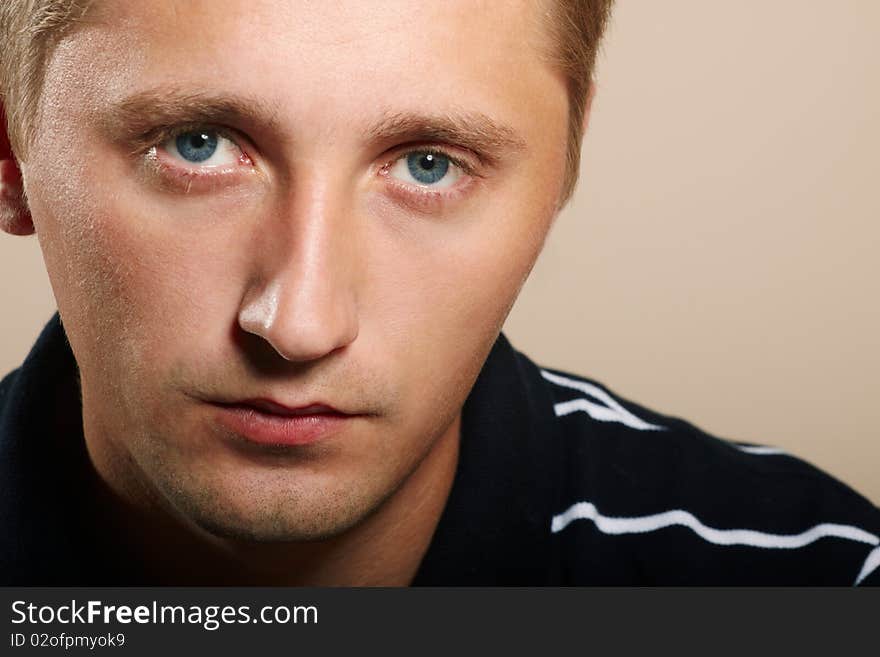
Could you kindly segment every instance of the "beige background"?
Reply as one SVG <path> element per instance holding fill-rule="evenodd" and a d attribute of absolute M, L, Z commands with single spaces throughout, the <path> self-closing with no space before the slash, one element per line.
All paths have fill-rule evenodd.
<path fill-rule="evenodd" d="M 545 250 L 506 327 L 513 342 L 537 361 L 596 378 L 621 395 L 663 412 L 684 417 L 716 435 L 783 447 L 826 469 L 880 503 L 880 383 L 880 314 L 877 253 L 880 246 L 880 200 L 877 177 L 880 148 L 880 3 L 875 0 L 779 0 L 739 2 L 620 0 L 598 70 L 600 86 L 585 147 L 581 185 L 570 207 L 560 216 Z M 3 315 L 0 372 L 19 364 L 55 306 L 35 240 L 0 236 L 0 305 Z"/>

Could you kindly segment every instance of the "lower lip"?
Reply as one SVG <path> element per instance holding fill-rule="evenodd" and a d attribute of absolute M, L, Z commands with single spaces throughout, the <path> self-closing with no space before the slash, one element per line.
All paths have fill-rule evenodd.
<path fill-rule="evenodd" d="M 220 406 L 219 421 L 225 428 L 253 443 L 271 446 L 295 446 L 312 444 L 328 437 L 342 429 L 354 416 L 335 413 L 323 413 L 294 416 L 285 416 L 264 412 L 247 406 Z"/>

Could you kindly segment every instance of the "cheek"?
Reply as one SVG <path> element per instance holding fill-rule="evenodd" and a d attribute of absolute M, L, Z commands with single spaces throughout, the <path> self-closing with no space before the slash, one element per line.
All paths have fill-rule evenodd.
<path fill-rule="evenodd" d="M 29 176 L 29 201 L 48 274 L 65 329 L 80 366 L 86 368 L 97 365 L 101 360 L 95 345 L 101 344 L 104 349 L 113 348 L 113 342 L 108 340 L 110 329 L 120 323 L 115 319 L 126 304 L 119 302 L 120 260 L 107 251 L 106 241 L 111 240 L 102 236 L 107 223 L 102 216 L 102 205 L 85 182 L 82 171 L 72 166 L 68 176 L 53 168 L 53 163 L 42 164 L 38 162 L 33 167 L 36 174 Z"/>
<path fill-rule="evenodd" d="M 426 340 L 454 346 L 474 334 L 486 335 L 497 332 L 541 249 L 554 213 L 554 205 L 548 199 L 520 196 L 501 202 L 494 199 L 466 214 L 437 221 L 421 218 L 411 218 L 412 224 L 404 234 L 396 233 L 391 239 L 371 238 L 374 243 L 386 242 L 381 248 L 372 250 L 366 294 L 384 330 L 392 329 L 411 342 Z"/>
<path fill-rule="evenodd" d="M 181 217 L 171 213 L 150 216 L 130 214 L 107 215 L 105 228 L 95 240 L 100 260 L 93 264 L 105 280 L 107 308 L 95 308 L 96 312 L 111 313 L 133 349 L 144 350 L 137 358 L 161 365 L 195 354 L 207 355 L 223 351 L 238 309 L 246 275 L 245 255 L 249 249 L 232 233 L 234 225 L 205 226 L 192 223 L 199 215 Z M 201 208 L 209 217 L 220 208 Z M 119 214 L 127 208 L 117 208 Z"/>
<path fill-rule="evenodd" d="M 194 225 L 194 217 L 139 208 L 136 198 L 122 193 L 100 195 L 84 191 L 108 188 L 67 179 L 65 193 L 44 194 L 35 213 L 39 215 L 39 233 L 53 290 L 72 345 L 83 368 L 108 374 L 111 366 L 124 369 L 127 377 L 136 369 L 174 359 L 174 351 L 202 348 L 213 339 L 209 329 L 222 334 L 228 314 L 235 315 L 237 266 L 225 232 Z M 58 190 L 57 186 L 46 184 L 45 189 Z"/>
<path fill-rule="evenodd" d="M 416 220 L 405 236 L 395 235 L 394 245 L 376 252 L 368 267 L 371 273 L 364 304 L 367 325 L 361 327 L 363 337 L 376 336 L 376 350 L 398 365 L 397 379 L 412 409 L 433 408 L 421 413 L 427 418 L 444 408 L 451 410 L 463 401 L 540 250 L 553 213 L 553 203 L 517 198 L 506 204 L 493 203 L 471 214 L 439 224 Z"/>

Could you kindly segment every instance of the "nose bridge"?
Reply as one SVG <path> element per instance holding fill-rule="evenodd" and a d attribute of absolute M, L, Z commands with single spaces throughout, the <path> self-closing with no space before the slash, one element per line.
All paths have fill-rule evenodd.
<path fill-rule="evenodd" d="M 258 229 L 267 231 L 258 242 L 262 253 L 254 254 L 259 273 L 252 289 L 248 290 L 239 313 L 239 324 L 245 331 L 261 336 L 285 359 L 293 361 L 314 360 L 350 343 L 356 338 L 358 330 L 354 242 L 350 238 L 351 219 L 345 195 L 336 191 L 332 179 L 315 172 L 299 179 L 284 198 L 279 199 L 270 217 L 265 217 Z"/>

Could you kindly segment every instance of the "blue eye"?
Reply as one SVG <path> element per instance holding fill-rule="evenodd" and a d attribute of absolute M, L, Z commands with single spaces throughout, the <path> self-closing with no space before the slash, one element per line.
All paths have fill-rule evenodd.
<path fill-rule="evenodd" d="M 412 152 L 406 158 L 406 162 L 409 172 L 415 180 L 422 184 L 431 185 L 443 179 L 449 170 L 450 162 L 448 158 L 441 154 L 429 152 Z"/>
<path fill-rule="evenodd" d="M 218 146 L 218 137 L 216 133 L 205 132 L 201 131 L 191 131 L 183 133 L 176 137 L 175 143 L 177 151 L 184 160 L 194 163 L 200 163 L 205 161 L 212 157 L 217 150 Z"/>

